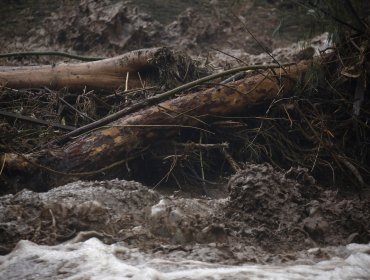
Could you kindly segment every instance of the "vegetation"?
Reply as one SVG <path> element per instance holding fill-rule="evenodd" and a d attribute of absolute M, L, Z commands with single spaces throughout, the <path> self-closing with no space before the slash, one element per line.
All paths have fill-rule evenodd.
<path fill-rule="evenodd" d="M 298 85 L 293 95 L 288 100 L 276 100 L 266 108 L 266 114 L 259 116 L 264 120 L 254 122 L 254 126 L 249 125 L 250 129 L 242 133 L 241 137 L 245 139 L 245 154 L 249 160 L 270 161 L 276 166 L 285 167 L 293 165 L 299 165 L 307 167 L 326 183 L 331 182 L 332 185 L 350 185 L 358 189 L 365 186 L 370 174 L 369 164 L 370 160 L 369 151 L 369 101 L 366 95 L 369 76 L 369 56 L 370 30 L 368 22 L 369 18 L 370 4 L 366 1 L 357 0 L 329 1 L 293 1 L 281 1 L 280 6 L 285 14 L 284 19 L 290 19 L 295 12 L 306 14 L 303 18 L 306 22 L 303 26 L 312 26 L 309 35 L 328 30 L 333 44 L 333 49 L 323 52 L 321 56 L 330 57 L 329 62 L 312 68 L 309 76 Z"/>

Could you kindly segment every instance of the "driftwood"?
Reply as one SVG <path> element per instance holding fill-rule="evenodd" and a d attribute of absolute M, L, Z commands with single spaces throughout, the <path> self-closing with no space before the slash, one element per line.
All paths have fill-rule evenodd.
<path fill-rule="evenodd" d="M 72 140 L 61 148 L 54 148 L 34 154 L 23 155 L 9 154 L 0 157 L 0 164 L 4 163 L 3 174 L 16 174 L 20 172 L 28 174 L 35 174 L 44 173 L 57 176 L 60 184 L 71 179 L 67 176 L 62 176 L 68 173 L 75 178 L 80 178 L 90 174 L 94 174 L 96 170 L 105 171 L 108 167 L 119 164 L 139 154 L 153 143 L 169 138 L 183 128 L 203 129 L 204 122 L 215 116 L 241 113 L 247 105 L 280 97 L 292 89 L 301 75 L 305 73 L 312 62 L 302 62 L 299 64 L 287 67 L 283 70 L 279 69 L 269 70 L 244 79 L 226 84 L 221 84 L 206 90 L 181 96 L 158 104 L 126 116 L 103 127 Z"/>
<path fill-rule="evenodd" d="M 119 119 L 120 118 L 144 108 L 150 105 L 157 104 L 162 101 L 168 99 L 176 94 L 181 92 L 192 88 L 206 82 L 228 75 L 241 72 L 245 75 L 247 70 L 253 70 L 272 69 L 278 67 L 276 64 L 274 65 L 260 65 L 244 66 L 227 70 L 220 73 L 216 73 L 179 86 L 163 93 L 152 96 L 123 109 L 115 113 L 84 126 L 78 128 L 65 135 L 57 141 L 59 144 L 64 142 L 71 137 L 77 136 L 89 131 L 110 123 Z M 222 84 L 228 83 L 223 81 Z"/>
<path fill-rule="evenodd" d="M 123 55 L 96 61 L 80 63 L 62 63 L 54 65 L 16 67 L 0 67 L 0 85 L 12 88 L 32 88 L 45 87 L 57 89 L 65 87 L 72 89 L 98 89 L 115 90 L 120 87 L 124 89 L 142 88 L 145 83 L 156 81 L 160 78 L 166 79 L 172 73 L 159 73 L 159 71 L 173 71 L 182 72 L 172 67 L 189 67 L 189 63 L 183 59 L 178 59 L 178 56 L 166 48 L 152 48 L 133 51 Z"/>

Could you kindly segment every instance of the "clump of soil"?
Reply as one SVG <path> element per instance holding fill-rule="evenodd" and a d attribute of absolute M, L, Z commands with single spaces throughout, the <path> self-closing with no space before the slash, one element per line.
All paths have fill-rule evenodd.
<path fill-rule="evenodd" d="M 366 243 L 370 241 L 369 228 L 370 207 L 367 200 L 362 201 L 357 198 L 348 199 L 340 198 L 335 191 L 325 191 L 315 184 L 315 180 L 307 174 L 307 169 L 292 169 L 285 173 L 278 172 L 270 164 L 250 164 L 242 171 L 234 175 L 229 181 L 230 197 L 225 209 L 225 218 L 230 222 L 230 226 L 237 232 L 237 236 L 253 244 L 257 244 L 266 250 L 276 252 L 283 250 L 295 250 L 318 245 L 337 245 L 356 240 Z"/>
<path fill-rule="evenodd" d="M 317 246 L 340 245 L 355 242 L 370 242 L 369 228 L 370 212 L 368 199 L 362 201 L 357 198 L 347 199 L 340 198 L 335 192 L 322 190 L 303 169 L 293 169 L 285 173 L 278 172 L 269 165 L 247 164 L 244 169 L 233 176 L 229 182 L 230 193 L 228 197 L 216 199 L 204 198 L 185 198 L 163 195 L 138 183 L 118 180 L 95 182 L 77 182 L 53 189 L 45 193 L 36 193 L 24 190 L 15 195 L 8 195 L 0 198 L 0 238 L 1 254 L 8 253 L 22 238 L 41 244 L 54 245 L 72 238 L 76 242 L 95 236 L 108 243 L 120 241 L 131 247 L 136 248 L 168 258 L 180 256 L 187 259 L 230 263 L 250 261 L 259 262 L 280 259 L 282 255 Z"/>
<path fill-rule="evenodd" d="M 138 13 L 136 9 L 130 9 L 121 3 L 112 4 L 106 1 L 80 1 L 79 5 L 69 7 L 65 9 L 60 9 L 46 18 L 42 29 L 38 30 L 39 36 L 35 37 L 44 37 L 47 41 L 41 44 L 45 46 L 70 46 L 72 50 L 84 52 L 100 50 L 105 47 L 111 50 L 119 51 L 137 49 L 154 46 L 154 40 L 162 36 L 161 32 L 163 28 L 158 22 L 153 20 L 148 14 L 142 13 Z M 63 22 L 68 24 L 60 24 Z"/>
<path fill-rule="evenodd" d="M 15 195 L 8 195 L 0 198 L 0 240 L 2 253 L 9 251 L 20 239 L 27 239 L 42 244 L 56 244 L 72 238 L 80 231 L 99 231 L 101 235 L 111 237 L 106 239 L 112 241 L 113 237 L 122 236 L 119 232 L 123 229 L 130 230 L 134 227 L 142 224 L 148 207 L 158 202 L 159 194 L 150 190 L 138 183 L 133 182 L 113 180 L 114 181 L 84 182 L 79 181 L 65 186 L 53 189 L 45 193 L 37 193 L 27 190 L 23 190 Z"/>

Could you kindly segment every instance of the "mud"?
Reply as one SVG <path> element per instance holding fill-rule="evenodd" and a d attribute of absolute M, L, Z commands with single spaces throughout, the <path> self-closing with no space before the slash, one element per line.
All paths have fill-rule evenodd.
<path fill-rule="evenodd" d="M 248 263 L 273 264 L 297 262 L 310 263 L 329 259 L 335 255 L 331 246 L 370 242 L 370 194 L 344 194 L 318 185 L 305 169 L 293 168 L 287 171 L 279 171 L 267 164 L 261 165 L 246 163 L 243 170 L 232 176 L 225 185 L 220 184 L 205 196 L 199 194 L 203 186 L 195 186 L 179 191 L 177 187 L 160 188 L 153 190 L 139 183 L 120 180 L 83 182 L 79 181 L 41 193 L 37 193 L 26 189 L 14 194 L 0 197 L 0 253 L 16 260 L 19 252 L 25 251 L 25 261 L 32 268 L 35 263 L 51 267 L 41 256 L 45 253 L 50 260 L 55 251 L 65 255 L 72 251 L 84 251 L 84 247 L 93 244 L 98 249 L 129 263 L 151 262 L 152 267 L 176 271 L 177 263 L 193 268 L 198 266 L 197 261 L 207 262 L 212 269 L 224 265 L 238 265 Z M 259 4 L 254 1 L 247 1 L 239 8 L 218 5 L 205 9 L 210 12 L 205 16 L 201 9 L 182 9 L 179 15 L 172 15 L 164 20 L 153 19 L 149 14 L 129 3 L 114 3 L 110 1 L 82 1 L 72 4 L 50 5 L 50 10 L 44 9 L 41 16 L 30 15 L 26 31 L 16 30 L 14 36 L 5 31 L 0 34 L 0 48 L 2 52 L 11 51 L 55 49 L 87 55 L 111 56 L 135 49 L 165 45 L 184 51 L 194 57 L 203 56 L 203 62 L 220 69 L 239 64 L 270 63 L 272 59 L 246 31 L 245 25 L 280 63 L 312 56 L 328 46 L 326 33 L 308 42 L 292 43 L 297 41 L 297 35 L 275 37 L 271 36 L 279 22 L 276 4 Z M 2 65 L 52 63 L 60 60 L 47 57 L 34 59 L 11 59 L 2 61 Z M 0 258 L 0 267 L 15 279 L 20 276 L 15 273 L 22 262 L 8 263 Z M 61 279 L 73 270 L 72 256 L 62 270 Z M 46 278 L 59 272 L 60 265 L 56 264 L 54 271 L 39 275 Z M 367 248 L 361 249 L 364 257 L 368 256 Z M 56 246 L 48 249 L 38 245 Z M 349 257 L 347 251 L 339 257 Z M 201 279 L 199 274 L 190 279 Z M 113 264 L 117 260 L 107 257 Z M 348 265 L 354 266 L 355 260 Z M 161 258 L 161 263 L 154 262 Z M 83 267 L 84 272 L 90 268 Z"/>
<path fill-rule="evenodd" d="M 282 21 L 278 6 L 283 4 L 266 2 L 248 1 L 230 3 L 226 1 L 201 1 L 190 4 L 185 4 L 181 1 L 174 1 L 170 4 L 163 1 L 150 2 L 142 1 L 137 3 L 112 1 L 114 0 L 96 1 L 59 2 L 49 1 L 48 3 L 40 2 L 36 9 L 31 1 L 25 1 L 13 5 L 10 10 L 0 10 L 0 13 L 8 24 L 2 27 L 0 34 L 0 49 L 4 52 L 39 50 L 55 50 L 100 56 L 112 56 L 132 50 L 148 47 L 163 46 L 172 47 L 195 57 L 200 56 L 206 58 L 207 63 L 211 62 L 217 67 L 226 67 L 225 60 L 233 64 L 241 60 L 248 64 L 252 61 L 248 57 L 290 45 L 299 38 L 304 39 L 303 33 L 304 29 L 289 34 L 283 33 L 277 36 L 276 29 Z M 35 61 L 45 63 L 55 60 L 42 58 Z M 300 51 L 307 46 L 300 46 L 299 50 L 294 50 L 289 53 Z M 159 9 L 149 10 L 154 5 Z M 262 59 L 257 59 L 256 63 L 260 63 Z M 22 64 L 29 63 L 26 59 Z M 223 57 L 220 64 L 219 57 Z M 27 18 L 27 22 L 22 17 Z"/>
<path fill-rule="evenodd" d="M 315 184 L 315 180 L 302 169 L 292 169 L 284 173 L 276 171 L 269 165 L 246 164 L 245 169 L 231 177 L 228 183 L 229 193 L 225 198 L 183 198 L 176 195 L 166 195 L 135 182 L 118 180 L 95 182 L 75 182 L 40 194 L 25 189 L 15 195 L 8 195 L 0 198 L 0 242 L 2 254 L 9 253 L 20 240 L 29 240 L 38 244 L 55 245 L 68 240 L 79 242 L 95 237 L 108 244 L 122 242 L 127 246 L 165 259 L 174 260 L 179 257 L 183 259 L 227 264 L 281 262 L 296 260 L 300 257 L 300 251 L 314 247 L 346 245 L 353 242 L 366 243 L 370 241 L 369 229 L 370 213 L 369 199 L 343 198 L 333 191 L 325 191 Z M 327 255 L 318 253 L 314 257 L 318 259 L 326 259 Z"/>

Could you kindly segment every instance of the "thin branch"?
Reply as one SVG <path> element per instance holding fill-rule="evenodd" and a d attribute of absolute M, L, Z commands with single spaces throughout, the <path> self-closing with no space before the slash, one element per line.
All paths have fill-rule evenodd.
<path fill-rule="evenodd" d="M 105 59 L 104 57 L 89 57 L 71 54 L 66 53 L 57 51 L 36 51 L 34 52 L 17 52 L 0 54 L 0 58 L 9 58 L 14 57 L 19 58 L 17 57 L 36 56 L 56 56 L 65 57 L 82 61 L 95 61 Z"/>
<path fill-rule="evenodd" d="M 219 52 L 234 59 L 240 63 L 245 65 L 249 65 L 246 62 L 230 54 L 216 48 L 212 47 L 210 47 L 211 49 Z"/>
<path fill-rule="evenodd" d="M 182 147 L 189 150 L 202 149 L 207 150 L 214 149 L 218 149 L 229 148 L 229 144 L 227 143 L 210 144 L 206 144 L 190 142 L 191 143 L 176 143 L 175 145 L 179 147 Z"/>
<path fill-rule="evenodd" d="M 43 125 L 50 126 L 61 129 L 65 130 L 74 131 L 76 128 L 72 126 L 63 125 L 55 123 L 51 123 L 43 120 L 41 120 L 34 118 L 15 113 L 8 112 L 0 110 L 0 115 L 2 115 L 8 117 L 19 119 L 26 121 Z"/>
<path fill-rule="evenodd" d="M 17 153 L 15 153 L 15 154 L 23 159 L 30 164 L 33 165 L 38 168 L 49 172 L 53 174 L 61 175 L 66 176 L 90 176 L 95 175 L 101 173 L 128 162 L 133 159 L 137 158 L 138 156 L 142 156 L 145 151 L 150 147 L 148 146 L 141 150 L 137 153 L 131 156 L 115 162 L 109 165 L 104 167 L 97 170 L 84 172 L 63 172 L 55 170 L 47 166 L 40 164 L 29 159 L 25 156 L 21 154 Z M 5 154 L 4 158 L 7 155 Z"/>
<path fill-rule="evenodd" d="M 172 128 L 175 127 L 182 128 L 186 128 L 193 129 L 205 132 L 211 134 L 216 134 L 211 131 L 201 128 L 195 126 L 183 125 L 174 125 L 176 124 L 170 125 L 163 124 L 153 125 L 149 124 L 143 125 L 138 125 L 140 124 L 134 125 L 136 124 L 129 125 L 131 124 L 126 124 L 128 125 L 109 125 L 105 127 L 116 127 L 141 128 L 163 128 L 168 127 Z"/>
<path fill-rule="evenodd" d="M 226 148 L 223 148 L 221 151 L 227 161 L 233 170 L 234 172 L 238 172 L 242 170 L 242 169 L 239 165 L 232 157 L 227 151 Z"/>
<path fill-rule="evenodd" d="M 80 111 L 63 99 L 64 98 L 58 97 L 58 98 L 59 100 L 68 107 L 77 113 L 82 117 L 89 120 L 94 122 L 95 120 L 90 117 L 84 113 Z"/>
<path fill-rule="evenodd" d="M 3 172 L 6 160 L 6 154 L 4 154 L 4 157 L 2 165 L 0 169 L 0 177 L 2 173 Z"/>
<path fill-rule="evenodd" d="M 62 98 L 58 96 L 58 98 L 61 102 L 74 111 L 82 117 L 91 121 L 93 122 L 96 121 L 87 115 L 87 114 L 80 111 L 72 105 L 70 104 Z M 45 88 L 49 93 L 54 94 L 56 93 L 54 92 L 48 88 L 46 86 Z"/>
<path fill-rule="evenodd" d="M 245 22 L 240 19 L 239 17 L 234 14 L 233 15 L 237 18 L 238 18 L 243 25 L 246 30 L 257 43 L 265 53 L 273 59 L 273 61 L 279 65 L 279 67 L 283 69 L 286 74 L 287 72 L 286 70 L 275 58 L 267 49 L 254 35 L 249 29 L 245 23 Z"/>

